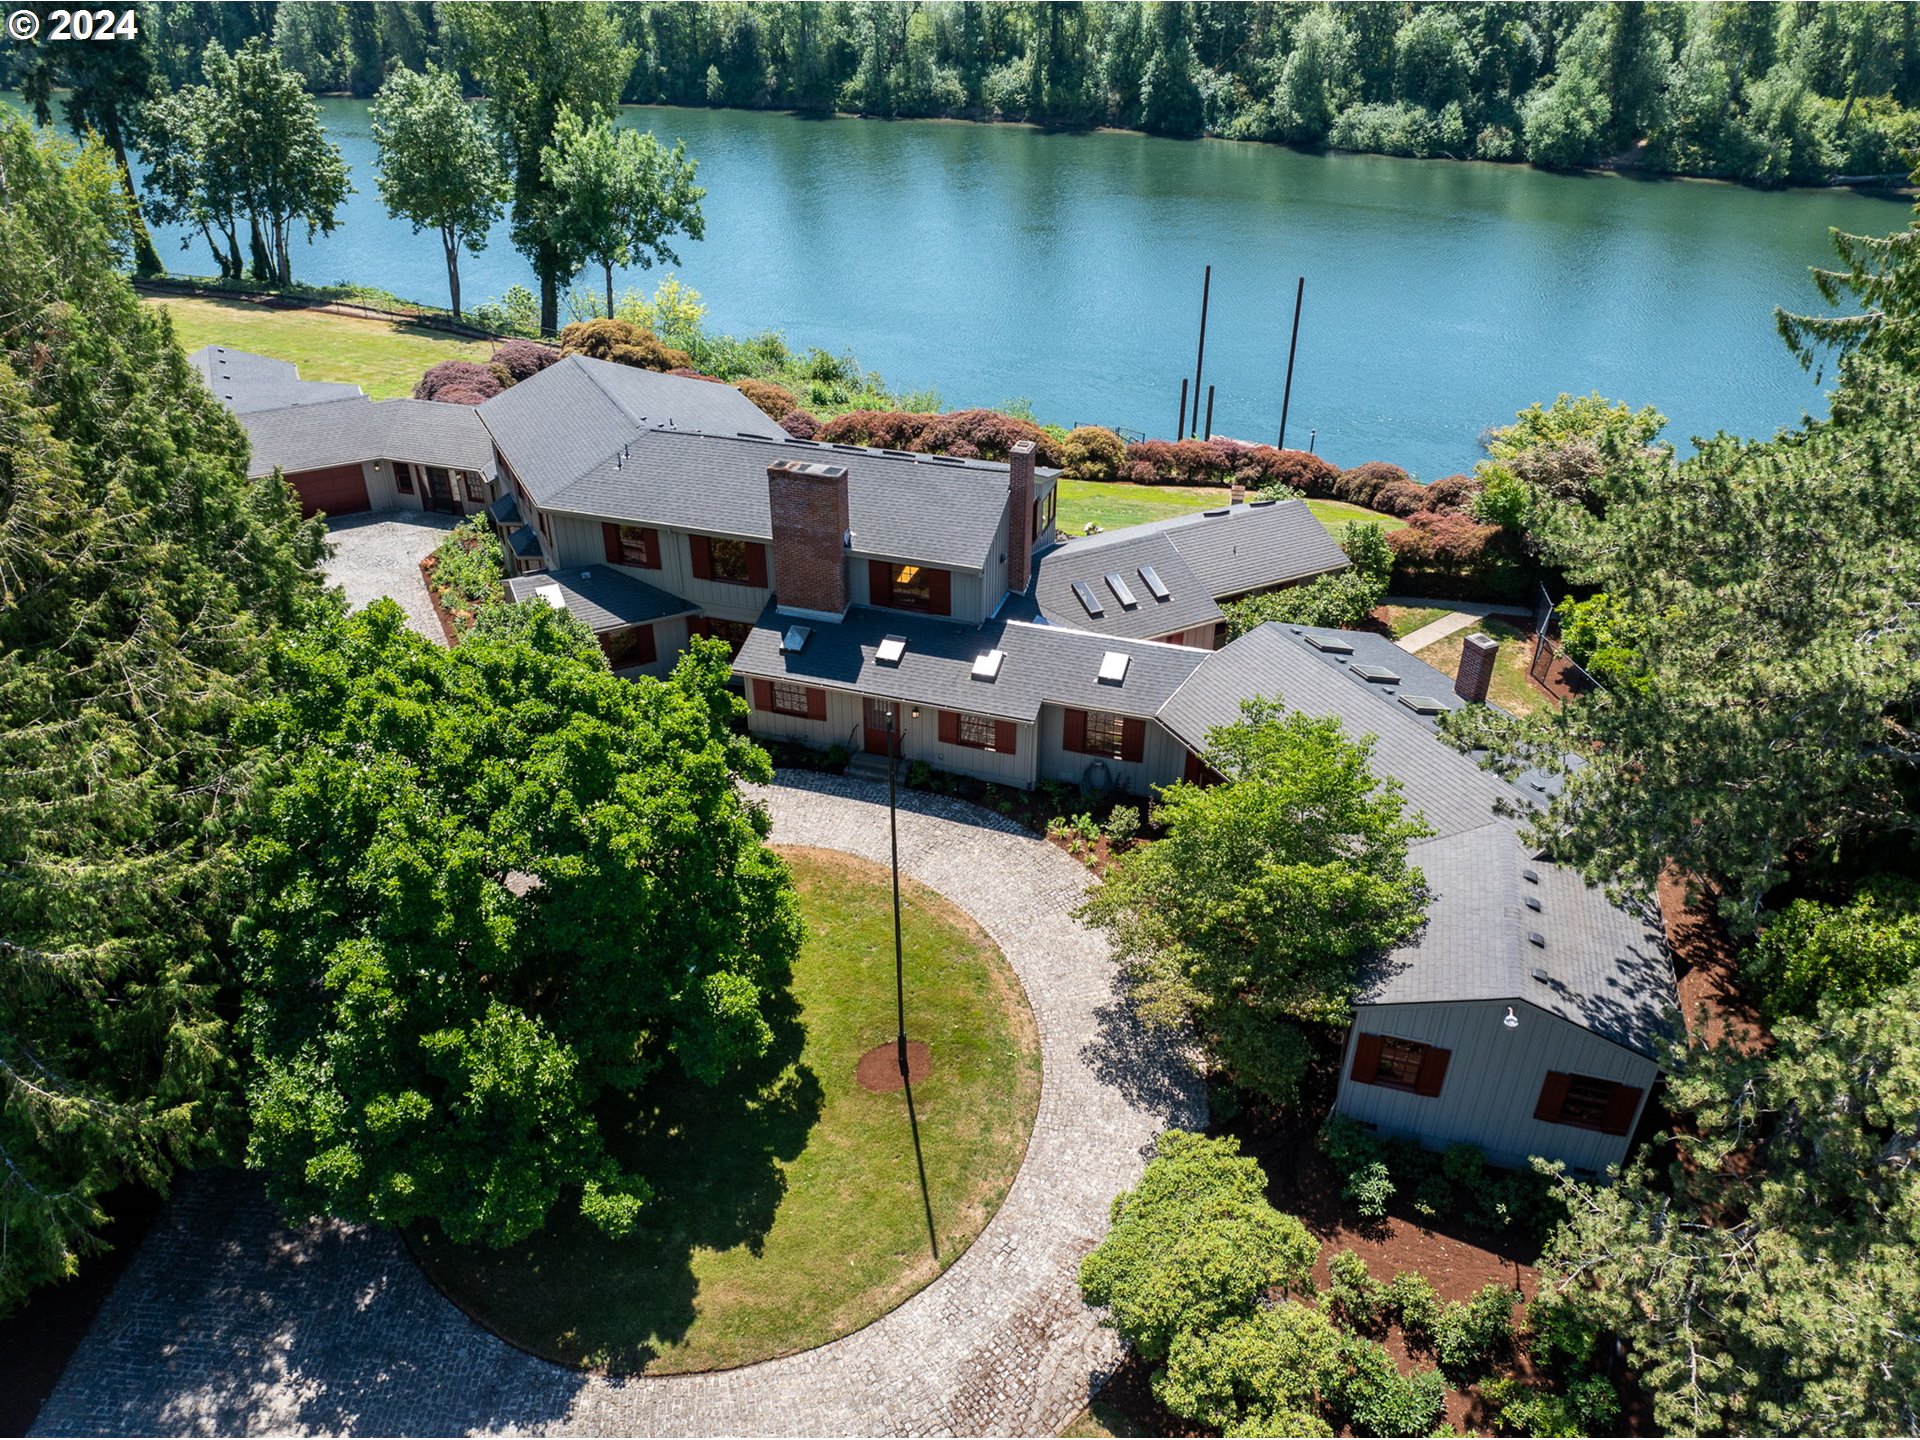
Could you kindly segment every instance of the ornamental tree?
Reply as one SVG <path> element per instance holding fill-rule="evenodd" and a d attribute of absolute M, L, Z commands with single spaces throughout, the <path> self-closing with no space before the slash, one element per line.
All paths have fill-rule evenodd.
<path fill-rule="evenodd" d="M 491 134 L 461 94 L 456 76 L 431 66 L 424 75 L 402 68 L 390 75 L 370 109 L 371 130 L 378 148 L 377 187 L 390 216 L 409 220 L 416 235 L 425 228 L 438 231 L 448 272 L 450 308 L 455 320 L 462 318 L 459 258 L 462 248 L 477 255 L 484 249 L 489 231 L 502 212 L 509 186 Z"/>
<path fill-rule="evenodd" d="M 1345 1021 L 1362 960 L 1411 934 L 1424 913 L 1424 880 L 1407 862 L 1407 845 L 1428 830 L 1406 812 L 1396 781 L 1371 774 L 1371 738 L 1349 739 L 1338 721 L 1289 712 L 1276 700 L 1249 700 L 1238 722 L 1212 731 L 1204 759 L 1225 781 L 1212 787 L 1181 783 L 1165 788 L 1155 814 L 1165 838 L 1122 855 L 1079 913 L 1110 936 L 1129 986 L 1149 1022 L 1172 1026 L 1196 1025 L 1211 1057 L 1244 1085 L 1282 1103 L 1291 1099 L 1306 1061 L 1298 1021 Z"/>
<path fill-rule="evenodd" d="M 730 730 L 741 703 L 727 692 L 726 647 L 699 641 L 666 681 L 616 679 L 579 621 L 542 605 L 492 607 L 454 652 L 412 634 L 398 608 L 384 601 L 349 620 L 309 632 L 283 658 L 278 699 L 260 710 L 255 727 L 285 758 L 258 793 L 260 829 L 246 856 L 251 892 L 238 928 L 250 984 L 244 1024 L 257 1061 L 248 1091 L 254 1127 L 248 1158 L 290 1209 L 400 1225 L 434 1221 L 454 1243 L 509 1244 L 534 1232 L 561 1197 L 608 1234 L 628 1229 L 653 1187 L 615 1158 L 603 1127 L 628 1123 L 623 1097 L 668 1067 L 695 1084 L 715 1085 L 771 1043 L 766 1006 L 785 986 L 801 928 L 786 868 L 763 844 L 767 822 L 740 797 L 735 780 L 771 778 L 765 754 Z"/>

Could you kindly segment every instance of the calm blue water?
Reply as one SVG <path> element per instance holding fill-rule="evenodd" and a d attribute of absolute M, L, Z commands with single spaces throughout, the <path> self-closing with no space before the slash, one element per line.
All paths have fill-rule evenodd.
<path fill-rule="evenodd" d="M 1882 233 L 1904 224 L 1905 206 L 1840 192 L 1765 193 L 1706 183 L 1549 175 L 1516 167 L 1295 153 L 1274 147 L 1108 133 L 1063 136 L 1008 126 L 797 118 L 773 113 L 636 108 L 623 121 L 685 140 L 706 188 L 706 240 L 681 244 L 681 277 L 705 295 L 712 325 L 738 333 L 776 327 L 793 342 L 851 351 L 896 387 L 935 387 L 948 407 L 1027 399 L 1043 420 L 1094 421 L 1170 436 L 1181 377 L 1192 377 L 1203 265 L 1214 265 L 1205 378 L 1218 386 L 1214 431 L 1271 442 L 1277 429 L 1295 276 L 1308 277 L 1288 437 L 1345 463 L 1388 458 L 1430 478 L 1470 466 L 1482 432 L 1533 400 L 1592 389 L 1667 413 L 1675 440 L 1719 429 L 1762 435 L 1824 409 L 1817 385 L 1786 355 L 1773 330 L 1774 305 L 1815 306 L 1806 267 L 1826 259 L 1828 226 Z M 365 103 L 330 99 L 321 108 L 358 186 L 337 231 L 296 252 L 296 276 L 319 284 L 348 279 L 444 304 L 445 280 L 437 239 L 386 217 L 374 189 Z M 462 263 L 469 304 L 533 279 L 501 225 L 486 253 Z M 161 247 L 170 266 L 209 273 L 203 245 L 179 253 L 177 234 Z M 649 292 L 662 271 L 627 277 Z"/>

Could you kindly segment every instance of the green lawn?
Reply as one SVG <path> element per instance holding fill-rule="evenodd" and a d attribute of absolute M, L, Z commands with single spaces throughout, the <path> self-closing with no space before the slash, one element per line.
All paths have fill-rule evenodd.
<path fill-rule="evenodd" d="M 1417 652 L 1418 658 L 1451 676 L 1457 675 L 1465 638 L 1479 630 L 1500 642 L 1488 699 L 1514 714 L 1527 714 L 1550 703 L 1548 696 L 1529 681 L 1527 670 L 1532 651 L 1528 632 L 1499 617 L 1487 617 L 1482 623 L 1462 630 Z"/>
<path fill-rule="evenodd" d="M 1225 488 L 1158 486 L 1064 480 L 1059 481 L 1058 526 L 1069 535 L 1083 535 L 1089 522 L 1108 530 L 1169 518 L 1225 504 L 1229 494 Z M 1338 535 L 1338 527 L 1354 519 L 1379 521 L 1388 531 L 1404 527 L 1405 521 L 1342 502 L 1310 499 L 1306 502 L 1310 511 Z"/>
<path fill-rule="evenodd" d="M 1037 1106 L 1041 1078 L 1037 1034 L 1018 982 L 994 944 L 967 917 L 935 894 L 909 882 L 903 894 L 909 1036 L 931 1044 L 932 1074 L 913 1087 L 911 1115 L 902 1094 L 870 1094 L 854 1080 L 858 1057 L 895 1036 L 891 901 L 886 869 L 833 851 L 787 847 L 808 929 L 792 985 L 798 1011 L 781 1025 L 783 1055 L 752 1083 L 730 1093 L 705 1091 L 674 1075 L 643 1092 L 625 1144 L 660 1190 L 634 1235 L 612 1242 L 575 1219 L 557 1218 L 531 1242 L 502 1251 L 459 1250 L 424 1232 L 410 1237 L 428 1272 L 459 1304 L 514 1342 L 550 1358 L 620 1373 L 689 1371 L 734 1366 L 816 1346 L 876 1319 L 922 1287 L 963 1252 L 998 1207 L 1020 1165 Z M 927 1193 L 916 1161 L 915 1122 Z"/>
<path fill-rule="evenodd" d="M 493 348 L 489 342 L 468 341 L 423 327 L 343 316 L 315 310 L 284 310 L 230 299 L 170 297 L 148 302 L 165 308 L 172 316 L 178 340 L 190 352 L 207 344 L 225 345 L 296 363 L 303 379 L 358 383 L 375 399 L 408 396 L 421 375 L 434 364 L 447 359 L 486 360 Z"/>
<path fill-rule="evenodd" d="M 1387 623 L 1394 639 L 1401 639 L 1422 627 L 1454 612 L 1438 607 L 1414 607 L 1391 605 L 1383 605 L 1376 609 L 1375 614 Z"/>

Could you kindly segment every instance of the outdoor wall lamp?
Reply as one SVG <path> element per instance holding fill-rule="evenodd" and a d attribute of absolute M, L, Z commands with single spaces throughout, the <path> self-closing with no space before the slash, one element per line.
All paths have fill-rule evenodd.
<path fill-rule="evenodd" d="M 1513 1007 L 1508 1005 L 1504 1019 L 1500 1022 L 1508 1029 L 1517 1029 L 1520 1023 Z"/>

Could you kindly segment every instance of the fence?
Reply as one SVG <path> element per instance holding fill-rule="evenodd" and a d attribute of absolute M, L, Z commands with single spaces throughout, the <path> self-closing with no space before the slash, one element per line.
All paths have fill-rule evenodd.
<path fill-rule="evenodd" d="M 1528 667 L 1529 678 L 1562 699 L 1603 688 L 1593 675 L 1569 656 L 1559 638 L 1559 608 L 1543 584 L 1539 586 L 1533 614 L 1534 644 Z"/>
<path fill-rule="evenodd" d="M 391 321 L 433 329 L 458 337 L 478 341 L 499 341 L 510 338 L 460 322 L 443 313 L 424 309 L 393 309 L 321 296 L 271 290 L 256 290 L 136 277 L 133 285 L 141 293 L 216 300 L 228 300 L 274 308 L 312 310 L 355 318 Z"/>

